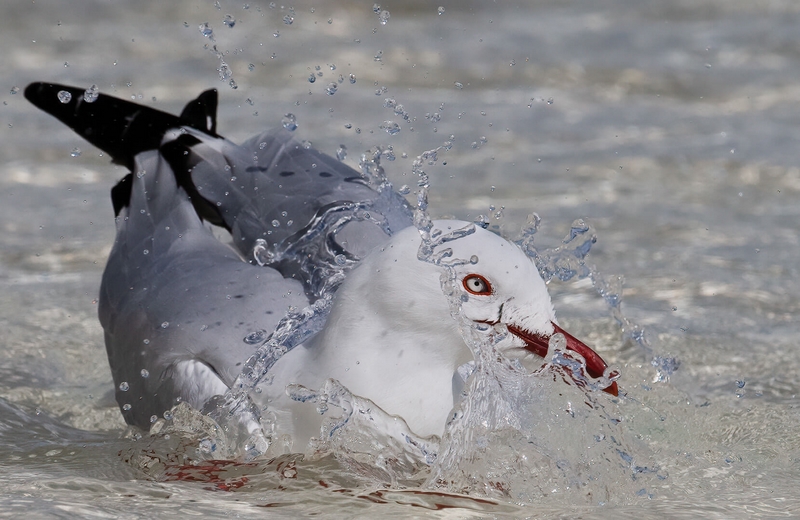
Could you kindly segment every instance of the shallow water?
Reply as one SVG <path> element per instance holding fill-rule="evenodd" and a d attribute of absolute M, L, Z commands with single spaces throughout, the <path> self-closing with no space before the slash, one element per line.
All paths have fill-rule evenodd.
<path fill-rule="evenodd" d="M 780 517 L 800 514 L 800 442 L 797 438 L 798 353 L 800 172 L 798 7 L 794 2 L 682 1 L 654 2 L 408 2 L 382 5 L 392 15 L 384 26 L 368 2 L 296 2 L 292 9 L 263 2 L 173 2 L 163 6 L 131 1 L 122 6 L 91 0 L 76 6 L 59 1 L 4 2 L 0 64 L 6 75 L 0 110 L 0 323 L 4 332 L 0 354 L 0 466 L 4 513 L 49 516 L 175 516 L 198 512 L 222 516 L 305 515 L 606 517 Z M 327 458 L 316 462 L 282 459 L 247 469 L 225 468 L 234 485 L 243 472 L 248 481 L 229 492 L 208 490 L 218 483 L 176 481 L 145 453 L 170 453 L 156 441 L 127 439 L 115 402 L 95 307 L 100 274 L 114 234 L 108 190 L 124 172 L 75 135 L 12 91 L 38 79 L 83 85 L 175 112 L 204 88 L 220 88 L 219 131 L 238 143 L 292 113 L 298 118 L 297 137 L 332 155 L 344 143 L 353 166 L 362 152 L 377 145 L 393 145 L 396 161 L 383 163 L 395 186 L 416 184 L 412 161 L 455 135 L 454 146 L 429 167 L 431 214 L 473 220 L 484 214 L 512 236 L 533 210 L 544 219 L 535 243 L 556 247 L 575 218 L 589 218 L 599 237 L 587 260 L 606 276 L 624 275 L 624 314 L 647 330 L 655 354 L 677 357 L 681 367 L 661 381 L 640 347 L 624 338 L 605 305 L 586 281 L 550 284 L 561 322 L 622 370 L 620 385 L 634 399 L 618 408 L 627 430 L 668 477 L 648 485 L 645 496 L 628 496 L 622 483 L 605 506 L 576 495 L 479 499 L 371 484 Z M 222 59 L 203 46 L 212 42 L 197 29 L 208 21 Z M 220 59 L 229 66 L 238 89 L 219 81 Z M 380 127 L 388 120 L 400 124 L 393 136 Z M 222 22 L 227 13 L 237 20 L 231 29 Z M 339 85 L 334 95 L 325 93 L 331 81 Z M 401 103 L 410 121 L 395 113 Z M 503 208 L 502 220 L 490 215 Z"/>

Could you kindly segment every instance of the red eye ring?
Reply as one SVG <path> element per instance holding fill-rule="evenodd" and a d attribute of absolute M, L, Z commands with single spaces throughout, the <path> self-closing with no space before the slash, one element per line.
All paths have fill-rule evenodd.
<path fill-rule="evenodd" d="M 464 289 L 471 294 L 484 296 L 492 294 L 493 290 L 491 285 L 487 279 L 481 275 L 477 274 L 470 274 L 465 276 L 462 282 Z"/>

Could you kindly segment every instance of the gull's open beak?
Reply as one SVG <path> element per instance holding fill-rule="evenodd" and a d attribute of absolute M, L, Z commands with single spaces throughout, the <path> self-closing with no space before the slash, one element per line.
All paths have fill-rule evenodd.
<path fill-rule="evenodd" d="M 586 370 L 591 377 L 596 378 L 603 376 L 604 372 L 608 366 L 602 358 L 592 349 L 554 323 L 553 324 L 556 333 L 562 333 L 566 340 L 566 349 L 578 353 L 586 361 Z M 537 334 L 530 333 L 513 325 L 507 325 L 508 331 L 523 340 L 526 344 L 525 349 L 543 358 L 547 355 L 550 338 Z M 618 396 L 618 387 L 615 381 L 603 390 L 615 396 Z"/>

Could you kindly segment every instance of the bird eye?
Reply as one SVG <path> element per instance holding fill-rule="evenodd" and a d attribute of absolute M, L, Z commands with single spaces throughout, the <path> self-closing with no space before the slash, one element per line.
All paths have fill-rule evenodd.
<path fill-rule="evenodd" d="M 470 274 L 463 279 L 463 286 L 469 293 L 477 295 L 492 295 L 492 288 L 487 279 L 480 275 L 476 274 Z"/>

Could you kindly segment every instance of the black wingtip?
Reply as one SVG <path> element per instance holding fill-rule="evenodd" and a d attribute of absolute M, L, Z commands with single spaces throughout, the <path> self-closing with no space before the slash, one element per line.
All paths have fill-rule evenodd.
<path fill-rule="evenodd" d="M 144 151 L 158 148 L 165 132 L 182 124 L 179 118 L 173 115 L 104 94 L 100 94 L 94 99 L 84 95 L 86 91 L 80 88 L 40 82 L 29 85 L 25 90 L 25 97 L 37 107 L 58 119 L 88 141 L 110 155 L 114 162 L 132 169 L 135 156 Z"/>
<path fill-rule="evenodd" d="M 144 151 L 159 148 L 164 135 L 168 130 L 182 126 L 189 126 L 216 137 L 217 91 L 213 89 L 206 91 L 187 105 L 180 117 L 148 107 L 100 93 L 96 98 L 85 97 L 86 89 L 52 83 L 36 82 L 27 86 L 23 95 L 34 105 L 58 119 L 88 141 L 110 155 L 115 163 L 122 164 L 132 171 L 135 156 Z"/>
<path fill-rule="evenodd" d="M 216 89 L 209 89 L 200 94 L 197 98 L 186 105 L 181 114 L 180 118 L 186 125 L 209 134 L 216 136 L 216 123 L 218 100 L 218 93 Z"/>
<path fill-rule="evenodd" d="M 132 173 L 137 154 L 148 150 L 161 149 L 165 133 L 169 130 L 184 126 L 196 129 L 213 137 L 219 137 L 216 133 L 216 115 L 218 103 L 218 94 L 216 89 L 207 90 L 186 105 L 179 117 L 174 115 L 104 94 L 89 97 L 85 89 L 52 83 L 36 82 L 27 86 L 23 94 L 32 104 L 58 119 L 88 141 L 110 155 L 113 162 L 126 166 Z M 199 195 L 186 171 L 176 167 L 176 176 L 180 185 L 191 195 L 199 215 L 216 224 L 222 222 L 215 208 L 207 209 L 208 204 Z M 111 195 L 115 213 L 119 215 L 120 211 L 129 204 L 133 177 L 129 174 L 112 189 Z M 162 151 L 168 159 L 172 157 L 174 163 L 179 163 L 187 151 L 181 142 L 176 147 L 167 145 Z M 176 150 L 180 151 L 180 156 L 175 156 Z"/>

